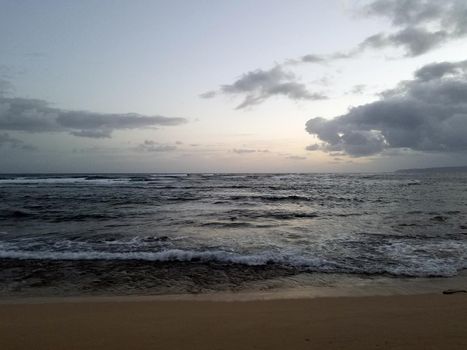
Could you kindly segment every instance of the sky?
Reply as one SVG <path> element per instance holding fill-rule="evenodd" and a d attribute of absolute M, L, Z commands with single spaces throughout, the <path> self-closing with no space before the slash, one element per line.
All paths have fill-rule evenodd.
<path fill-rule="evenodd" d="M 467 165 L 467 3 L 463 0 L 334 0 L 168 1 L 131 0 L 34 1 L 0 0 L 0 173 L 49 172 L 360 172 L 392 171 L 401 168 Z"/>

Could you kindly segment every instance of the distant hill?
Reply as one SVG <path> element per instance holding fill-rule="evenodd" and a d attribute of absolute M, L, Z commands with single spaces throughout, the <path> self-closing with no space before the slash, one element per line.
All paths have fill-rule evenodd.
<path fill-rule="evenodd" d="M 458 166 L 454 167 L 441 167 L 423 168 L 403 169 L 397 170 L 396 173 L 435 173 L 456 172 L 467 172 L 467 166 Z"/>

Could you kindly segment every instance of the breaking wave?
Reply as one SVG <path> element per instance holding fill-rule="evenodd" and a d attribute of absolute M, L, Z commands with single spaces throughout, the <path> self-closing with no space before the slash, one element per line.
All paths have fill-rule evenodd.
<path fill-rule="evenodd" d="M 444 261 L 440 259 L 432 259 L 424 261 L 415 261 L 411 264 L 394 266 L 382 264 L 369 264 L 365 267 L 360 264 L 352 265 L 347 262 L 331 261 L 325 259 L 305 257 L 293 254 L 274 254 L 270 253 L 254 254 L 242 254 L 220 250 L 200 251 L 176 249 L 171 249 L 155 252 L 144 252 L 140 251 L 132 252 L 79 251 L 65 251 L 67 252 L 12 250 L 0 250 L 0 259 L 43 260 L 69 260 L 73 261 L 88 260 L 108 260 L 112 261 L 125 260 L 137 260 L 155 262 L 182 262 L 205 263 L 240 264 L 251 266 L 260 266 L 277 265 L 281 267 L 295 269 L 300 272 L 346 273 L 371 275 L 378 274 L 387 274 L 396 276 L 417 277 L 428 277 L 439 276 L 446 277 L 456 275 L 460 270 L 467 268 L 466 261 L 459 260 L 456 264 L 451 261 Z"/>

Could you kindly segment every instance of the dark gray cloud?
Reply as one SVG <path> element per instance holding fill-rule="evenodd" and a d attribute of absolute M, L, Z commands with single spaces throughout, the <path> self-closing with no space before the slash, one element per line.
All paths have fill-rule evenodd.
<path fill-rule="evenodd" d="M 342 152 L 355 157 L 377 154 L 389 149 L 397 149 L 401 148 L 426 152 L 467 152 L 467 61 L 453 63 L 447 62 L 436 63 L 427 65 L 416 71 L 412 80 L 402 82 L 394 89 L 384 92 L 378 101 L 350 109 L 348 113 L 329 120 L 319 117 L 310 119 L 306 125 L 306 129 L 309 133 L 317 136 L 322 142 L 321 144 L 308 146 L 308 150 L 321 150 L 327 152 Z"/>
<path fill-rule="evenodd" d="M 443 30 L 433 31 L 430 32 L 423 28 L 407 27 L 393 34 L 384 34 L 382 33 L 371 36 L 364 40 L 360 45 L 360 49 L 364 50 L 368 48 L 373 48 L 378 49 L 388 47 L 395 47 L 402 48 L 405 52 L 406 56 L 418 56 L 427 52 L 439 46 L 449 37 L 449 33 Z"/>
<path fill-rule="evenodd" d="M 306 146 L 306 148 L 305 149 L 309 151 L 315 151 L 320 150 L 321 146 L 318 144 L 314 144 Z"/>
<path fill-rule="evenodd" d="M 311 92 L 307 89 L 306 85 L 298 82 L 296 77 L 292 72 L 286 71 L 280 66 L 276 66 L 269 70 L 264 70 L 258 69 L 244 74 L 232 84 L 228 85 L 222 85 L 219 90 L 206 92 L 200 96 L 204 98 L 211 98 L 219 94 L 235 96 L 240 96 L 244 98 L 243 102 L 235 108 L 240 109 L 253 106 L 259 104 L 272 97 L 279 96 L 284 96 L 294 100 L 318 100 L 327 99 L 323 93 Z"/>
<path fill-rule="evenodd" d="M 71 131 L 70 134 L 74 136 L 80 137 L 97 138 L 110 138 L 111 136 L 111 130 L 107 129 L 106 130 L 100 129 L 102 130 L 89 130 Z"/>
<path fill-rule="evenodd" d="M 172 118 L 160 116 L 146 116 L 132 113 L 130 114 L 98 113 L 86 111 L 71 111 L 53 107 L 47 102 L 42 100 L 22 98 L 0 97 L 0 130 L 5 130 L 31 132 L 67 132 L 75 136 L 97 138 L 110 137 L 114 130 L 134 129 L 159 126 L 171 126 L 185 123 L 187 120 L 183 118 Z"/>
<path fill-rule="evenodd" d="M 142 143 L 135 147 L 135 150 L 139 152 L 167 152 L 174 151 L 178 148 L 177 147 L 173 145 L 163 144 L 156 142 L 152 140 L 146 140 Z"/>
<path fill-rule="evenodd" d="M 426 53 L 442 45 L 447 42 L 467 36 L 467 0 L 372 0 L 359 7 L 358 12 L 367 17 L 381 17 L 389 19 L 394 31 L 377 33 L 367 37 L 356 46 L 346 51 L 339 51 L 329 54 L 320 54 L 310 53 L 294 59 L 290 59 L 279 65 L 269 70 L 258 70 L 247 72 L 230 85 L 222 85 L 219 89 L 206 92 L 199 96 L 203 98 L 212 98 L 218 95 L 226 95 L 241 96 L 245 99 L 236 109 L 247 108 L 263 102 L 268 99 L 275 96 L 284 96 L 294 100 L 319 100 L 328 98 L 321 92 L 310 92 L 305 85 L 299 82 L 294 74 L 283 69 L 286 65 L 294 65 L 302 63 L 325 64 L 338 60 L 352 59 L 368 49 L 400 48 L 406 57 L 415 57 Z"/>
<path fill-rule="evenodd" d="M 428 81 L 438 79 L 449 76 L 454 77 L 458 76 L 462 77 L 463 73 L 467 70 L 467 60 L 463 61 L 457 62 L 445 62 L 428 64 L 423 67 L 419 69 L 415 72 L 415 77 L 419 80 L 424 81 Z"/>
<path fill-rule="evenodd" d="M 322 92 L 310 92 L 305 85 L 299 82 L 294 74 L 283 69 L 286 65 L 294 65 L 302 63 L 325 64 L 335 61 L 353 58 L 369 49 L 399 48 L 403 50 L 405 56 L 410 57 L 419 56 L 442 45 L 447 42 L 467 36 L 467 0 L 373 0 L 359 8 L 358 12 L 367 17 L 377 16 L 389 19 L 394 30 L 387 33 L 383 32 L 374 34 L 366 38 L 354 47 L 346 51 L 339 51 L 329 54 L 320 54 L 310 53 L 294 59 L 290 59 L 279 65 L 269 70 L 256 70 L 245 73 L 236 81 L 229 85 L 222 85 L 220 89 L 206 92 L 199 96 L 203 98 L 212 98 L 220 94 L 244 96 L 244 100 L 236 109 L 241 109 L 261 103 L 271 97 L 278 96 L 284 96 L 294 100 L 318 100 L 327 98 Z"/>
<path fill-rule="evenodd" d="M 437 0 L 373 0 L 362 8 L 361 12 L 366 15 L 375 16 L 380 16 L 389 18 L 392 24 L 396 26 L 416 25 L 429 23 L 440 18 L 440 15 L 444 17 L 451 13 L 454 7 L 459 5 L 463 2 L 456 0 L 445 0 L 441 1 Z"/>
<path fill-rule="evenodd" d="M 353 58 L 367 49 L 401 48 L 404 52 L 405 56 L 412 57 L 418 56 L 436 48 L 447 42 L 467 36 L 467 1 L 463 0 L 374 0 L 359 8 L 358 12 L 365 17 L 380 17 L 388 19 L 395 31 L 387 33 L 376 33 L 363 40 L 359 45 L 348 51 L 339 51 L 329 55 L 308 54 L 297 59 L 289 60 L 288 63 L 307 63 L 324 64 L 337 60 Z"/>
<path fill-rule="evenodd" d="M 10 148 L 29 151 L 36 150 L 34 146 L 27 144 L 21 140 L 18 139 L 11 136 L 7 133 L 0 133 L 0 148 L 4 147 L 5 146 L 9 146 Z"/>
<path fill-rule="evenodd" d="M 417 56 L 425 53 L 449 41 L 467 36 L 467 2 L 462 0 L 376 0 L 364 6 L 361 12 L 365 15 L 383 17 L 389 19 L 392 25 L 398 29 L 392 33 L 381 33 L 369 37 L 361 43 L 360 49 L 373 48 L 396 47 L 403 48 L 407 56 Z"/>

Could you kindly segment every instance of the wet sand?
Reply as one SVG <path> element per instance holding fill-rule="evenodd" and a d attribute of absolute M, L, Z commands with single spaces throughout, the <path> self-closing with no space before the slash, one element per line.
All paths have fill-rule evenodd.
<path fill-rule="evenodd" d="M 12 302 L 0 304 L 0 350 L 24 349 L 50 350 L 57 349 L 69 350 L 92 349 L 204 349 L 371 349 L 467 349 L 467 294 L 445 295 L 441 294 L 387 296 L 239 301 L 162 300 L 143 298 L 117 298 L 47 299 L 40 301 L 21 299 Z"/>
<path fill-rule="evenodd" d="M 181 261 L 159 262 L 132 260 L 84 260 L 80 261 L 48 260 L 0 259 L 0 302 L 6 298 L 39 297 L 82 297 L 140 295 L 158 296 L 185 295 L 191 298 L 219 299 L 217 294 L 225 294 L 228 300 L 250 298 L 247 294 L 253 294 L 253 299 L 276 298 L 300 298 L 336 296 L 361 296 L 411 294 L 436 294 L 448 289 L 467 289 L 467 270 L 460 271 L 455 277 L 397 277 L 385 275 L 313 273 L 300 271 L 291 267 L 287 268 L 276 264 L 268 264 L 260 266 L 239 264 L 225 264 L 210 262 L 185 262 Z"/>

